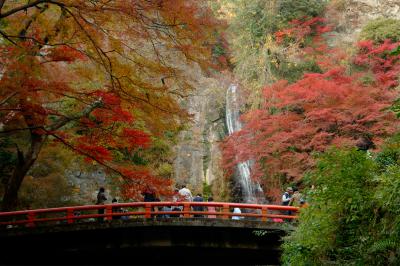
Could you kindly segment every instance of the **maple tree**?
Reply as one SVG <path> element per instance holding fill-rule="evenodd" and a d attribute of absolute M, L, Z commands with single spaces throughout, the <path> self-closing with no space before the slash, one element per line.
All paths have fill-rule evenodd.
<path fill-rule="evenodd" d="M 179 64 L 197 64 L 207 71 L 215 31 L 219 25 L 202 1 L 173 0 L 137 1 L 115 0 L 54 0 L 14 1 L 0 0 L 0 61 L 1 65 L 0 94 L 0 141 L 6 138 L 14 138 L 15 165 L 6 185 L 2 205 L 3 211 L 16 208 L 18 191 L 25 176 L 36 160 L 44 144 L 50 141 L 64 145 L 90 161 L 94 161 L 124 178 L 124 190 L 126 197 L 137 197 L 146 182 L 162 193 L 166 193 L 169 180 L 156 177 L 149 169 L 134 164 L 115 154 L 121 150 L 132 152 L 149 147 L 153 136 L 162 138 L 165 131 L 179 128 L 180 123 L 189 117 L 177 102 L 179 98 L 186 97 L 191 88 Z"/>
<path fill-rule="evenodd" d="M 330 146 L 354 146 L 362 144 L 368 149 L 381 143 L 384 138 L 393 134 L 400 125 L 393 112 L 389 110 L 398 93 L 392 88 L 399 85 L 398 78 L 400 71 L 399 56 L 390 54 L 399 44 L 388 40 L 380 44 L 375 44 L 371 41 L 363 41 L 358 44 L 358 53 L 352 58 L 337 49 L 328 47 L 320 34 L 330 31 L 321 18 L 293 20 L 291 28 L 276 32 L 276 41 L 290 45 L 296 44 L 302 47 L 302 60 L 315 60 L 323 73 L 307 73 L 297 82 L 290 84 L 283 79 L 265 88 L 263 92 L 264 102 L 262 107 L 244 114 L 242 118 L 245 125 L 242 130 L 229 136 L 223 146 L 224 150 L 223 164 L 230 174 L 237 163 L 253 159 L 252 177 L 265 185 L 266 193 L 278 200 L 281 190 L 280 176 L 285 177 L 284 182 L 298 182 L 306 171 L 312 169 L 314 165 L 313 152 L 323 152 Z M 353 63 L 351 73 L 343 63 L 346 59 Z"/>

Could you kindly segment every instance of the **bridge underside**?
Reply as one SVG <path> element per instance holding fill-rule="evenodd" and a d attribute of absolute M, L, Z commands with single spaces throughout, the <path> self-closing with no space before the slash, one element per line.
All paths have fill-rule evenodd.
<path fill-rule="evenodd" d="M 2 265 L 138 265 L 149 264 L 176 265 L 210 265 L 214 264 L 235 265 L 253 264 L 272 265 L 279 265 L 281 239 L 286 233 L 282 226 L 275 224 L 264 223 L 256 221 L 238 221 L 211 219 L 184 219 L 176 218 L 159 221 L 139 219 L 127 221 L 122 221 L 79 223 L 72 225 L 58 225 L 50 227 L 22 228 L 13 228 L 0 231 L 1 241 Z"/>

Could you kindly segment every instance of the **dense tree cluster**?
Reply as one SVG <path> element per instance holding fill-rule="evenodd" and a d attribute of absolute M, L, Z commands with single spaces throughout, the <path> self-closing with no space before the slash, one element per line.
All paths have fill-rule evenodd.
<path fill-rule="evenodd" d="M 323 73 L 307 73 L 299 80 L 291 84 L 284 80 L 279 81 L 265 88 L 263 94 L 264 102 L 261 108 L 243 114 L 244 128 L 227 139 L 224 151 L 225 166 L 231 169 L 239 162 L 252 159 L 256 161 L 252 171 L 253 178 L 264 182 L 269 195 L 280 196 L 280 176 L 284 177 L 284 182 L 299 181 L 306 170 L 310 169 L 314 166 L 313 152 L 324 152 L 329 146 L 346 147 L 360 145 L 360 142 L 368 140 L 379 145 L 383 139 L 395 133 L 399 124 L 390 108 L 398 94 L 393 88 L 398 85 L 399 65 L 399 55 L 389 55 L 399 44 L 388 40 L 381 44 L 374 44 L 371 40 L 358 43 L 358 52 L 354 57 L 350 58 L 340 51 L 328 47 L 321 35 L 330 29 L 318 17 L 307 20 L 292 20 L 293 27 L 276 32 L 278 42 L 296 43 L 305 42 L 306 38 L 311 38 L 312 42 L 304 47 L 302 56 L 303 60 L 315 60 Z M 353 69 L 351 73 L 342 64 L 343 58 L 352 63 Z M 235 154 L 235 150 L 242 150 L 240 154 Z"/>
<path fill-rule="evenodd" d="M 308 185 L 314 185 L 314 189 L 307 189 L 308 207 L 301 210 L 300 219 L 297 229 L 286 240 L 284 246 L 283 265 L 327 265 L 331 264 L 346 265 L 399 265 L 399 253 L 400 235 L 399 204 L 400 148 L 399 136 L 397 136 L 384 145 L 381 152 L 373 156 L 367 152 L 353 149 L 347 150 L 341 150 L 333 149 L 328 151 L 319 158 L 316 170 L 309 174 L 306 179 Z"/>
<path fill-rule="evenodd" d="M 350 49 L 344 50 L 328 45 L 329 33 L 336 25 L 329 25 L 321 16 L 325 2 L 306 1 L 309 9 L 302 9 L 303 1 L 295 1 L 292 6 L 285 1 L 252 1 L 251 3 L 241 2 L 233 7 L 232 26 L 236 25 L 236 34 L 232 39 L 232 53 L 235 70 L 243 85 L 250 91 L 248 105 L 252 107 L 242 113 L 243 129 L 228 137 L 223 145 L 223 164 L 229 176 L 239 162 L 252 160 L 252 177 L 262 184 L 267 196 L 279 203 L 283 185 L 296 184 L 302 188 L 309 204 L 307 208 L 302 209 L 296 230 L 285 239 L 283 261 L 285 265 L 397 265 L 399 254 L 399 229 L 398 208 L 400 165 L 398 132 L 399 128 L 400 102 L 398 93 L 400 68 L 399 20 L 382 18 L 369 22 L 361 32 L 359 41 Z M 254 92 L 259 86 L 265 86 L 261 95 Z"/>
<path fill-rule="evenodd" d="M 211 53 L 215 32 L 219 26 L 204 2 L 179 0 L 135 1 L 117 0 L 113 1 L 59 0 L 12 1 L 2 0 L 0 4 L 0 62 L 2 66 L 0 100 L 1 146 L 8 145 L 2 154 L 8 156 L 12 173 L 6 178 L 3 202 L 3 210 L 15 208 L 18 191 L 24 178 L 34 164 L 44 147 L 51 142 L 60 144 L 108 169 L 111 174 L 121 175 L 124 181 L 123 191 L 127 197 L 135 198 L 146 183 L 160 189 L 167 189 L 168 179 L 160 178 L 147 167 L 133 162 L 132 157 L 148 147 L 152 140 L 168 140 L 166 133 L 174 134 L 189 117 L 179 104 L 179 98 L 186 97 L 191 88 L 180 65 L 184 63 L 200 65 L 204 71 L 210 67 Z"/>

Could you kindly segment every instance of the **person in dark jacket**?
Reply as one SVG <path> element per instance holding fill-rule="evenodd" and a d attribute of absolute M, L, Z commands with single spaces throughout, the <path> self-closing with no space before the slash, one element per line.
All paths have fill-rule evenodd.
<path fill-rule="evenodd" d="M 144 202 L 154 202 L 156 200 L 156 196 L 154 191 L 155 190 L 151 189 L 148 185 L 145 190 L 142 193 Z"/>
<path fill-rule="evenodd" d="M 203 202 L 203 198 L 201 194 L 197 194 L 193 199 L 193 202 Z M 204 211 L 204 206 L 193 206 L 193 210 L 196 211 L 200 211 L 198 212 Z M 204 217 L 204 215 L 196 214 L 195 213 L 194 217 Z"/>
<path fill-rule="evenodd" d="M 97 195 L 97 200 L 96 204 L 99 205 L 104 205 L 107 199 L 105 195 L 105 189 L 102 187 L 101 186 Z M 104 214 L 104 210 L 103 208 L 98 210 L 98 214 Z M 98 217 L 98 221 L 101 222 L 105 221 L 104 220 L 104 217 Z"/>
<path fill-rule="evenodd" d="M 123 212 L 122 208 L 118 207 L 114 207 L 113 209 L 112 207 L 112 212 L 115 213 L 123 213 Z M 121 216 L 112 216 L 112 220 L 117 220 L 121 219 Z M 118 203 L 118 200 L 115 198 L 113 198 L 112 203 Z"/>

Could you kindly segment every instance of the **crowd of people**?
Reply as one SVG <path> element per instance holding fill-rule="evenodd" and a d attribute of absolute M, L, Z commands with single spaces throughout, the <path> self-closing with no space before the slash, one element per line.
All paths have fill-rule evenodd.
<path fill-rule="evenodd" d="M 288 187 L 282 196 L 282 205 L 287 206 L 301 207 L 305 207 L 307 204 L 305 200 L 303 195 L 299 191 L 296 187 L 292 188 L 293 187 Z"/>
<path fill-rule="evenodd" d="M 200 203 L 205 201 L 205 200 L 200 192 L 193 197 L 192 193 L 186 185 L 181 185 L 180 189 L 175 189 L 171 198 L 173 203 L 184 202 L 198 202 Z M 307 205 L 302 194 L 301 194 L 297 188 L 288 187 L 282 196 L 282 205 L 286 206 L 303 207 Z M 153 214 L 152 217 L 159 218 L 181 217 L 185 215 L 180 212 L 184 211 L 184 205 L 174 204 L 170 206 L 156 206 L 158 212 L 168 212 L 170 213 L 158 214 Z M 199 204 L 191 207 L 193 212 L 200 212 L 192 215 L 193 217 L 202 218 L 218 218 L 217 212 L 219 212 L 219 208 L 214 206 L 203 206 Z M 162 201 L 157 197 L 156 192 L 149 186 L 147 186 L 142 193 L 144 203 L 145 202 L 158 202 Z M 251 213 L 260 214 L 260 210 L 246 209 L 242 210 L 237 206 L 230 211 L 236 215 L 231 215 L 231 219 L 236 220 L 244 219 L 244 216 L 238 215 L 242 213 Z M 100 188 L 97 196 L 97 200 L 96 204 L 103 205 L 107 200 L 104 188 Z M 120 207 L 116 207 L 111 209 L 113 213 L 120 213 L 122 214 L 128 211 Z M 129 219 L 129 216 L 125 215 L 115 215 L 111 218 L 114 220 L 119 220 L 117 219 L 125 220 Z M 283 222 L 283 220 L 279 218 L 273 218 L 272 220 L 276 222 Z M 283 214 L 287 215 L 291 215 L 292 211 L 283 211 Z M 208 197 L 206 202 L 213 202 L 213 197 Z M 98 214 L 104 214 L 104 209 L 99 209 Z M 113 198 L 111 203 L 118 203 L 117 199 Z M 99 221 L 103 221 L 105 217 L 98 217 Z M 254 219 L 250 215 L 247 219 Z M 171 214 L 171 212 L 178 212 L 175 214 Z M 153 207 L 152 212 L 156 209 Z"/>

